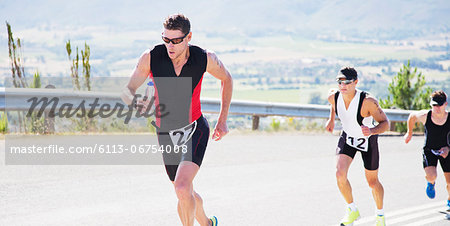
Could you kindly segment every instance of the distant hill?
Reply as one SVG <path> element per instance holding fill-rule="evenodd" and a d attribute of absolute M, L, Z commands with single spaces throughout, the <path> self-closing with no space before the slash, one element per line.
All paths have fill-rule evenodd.
<path fill-rule="evenodd" d="M 105 26 L 118 31 L 124 31 L 144 29 L 161 29 L 161 23 L 164 17 L 171 13 L 182 12 L 191 18 L 194 30 L 213 35 L 229 34 L 251 36 L 263 36 L 284 33 L 306 37 L 316 37 L 320 35 L 383 39 L 399 39 L 416 36 L 450 31 L 450 2 L 446 0 L 423 1 L 415 0 L 368 0 L 364 1 L 352 0 L 329 0 L 319 1 L 301 0 L 297 1 L 283 0 L 246 1 L 226 0 L 202 0 L 182 1 L 178 0 L 164 1 L 145 1 L 131 0 L 127 1 L 111 0 L 77 0 L 71 1 L 49 0 L 45 1 L 35 0 L 0 1 L 0 18 L 9 21 L 13 26 L 15 30 L 37 26 L 42 27 L 99 26 Z"/>

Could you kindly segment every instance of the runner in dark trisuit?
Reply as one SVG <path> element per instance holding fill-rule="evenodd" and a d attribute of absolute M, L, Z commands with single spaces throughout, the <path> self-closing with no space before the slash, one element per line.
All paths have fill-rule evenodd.
<path fill-rule="evenodd" d="M 156 104 L 162 103 L 169 107 L 170 114 L 164 117 L 156 118 L 156 125 L 159 145 L 173 147 L 180 144 L 187 144 L 187 153 L 174 155 L 164 152 L 163 157 L 167 173 L 174 186 L 178 201 L 178 214 L 183 225 L 188 226 L 194 225 L 194 216 L 201 226 L 218 225 L 217 218 L 213 217 L 208 219 L 205 214 L 201 197 L 194 191 L 193 181 L 202 163 L 210 132 L 208 123 L 202 115 L 200 100 L 201 82 L 206 71 L 221 81 L 221 90 L 222 100 L 220 113 L 211 138 L 217 141 L 227 134 L 228 130 L 226 122 L 232 94 L 232 77 L 214 53 L 189 44 L 192 37 L 189 20 L 184 15 L 176 14 L 168 17 L 164 23 L 164 30 L 162 36 L 164 43 L 156 46 L 142 54 L 126 88 L 122 94 L 122 99 L 130 106 L 136 91 L 145 81 L 149 76 L 154 81 Z M 187 99 L 181 88 L 184 81 L 189 81 L 192 89 L 187 92 L 193 97 Z M 146 101 L 140 100 L 136 105 L 143 106 L 142 111 L 146 111 Z"/>
<path fill-rule="evenodd" d="M 422 110 L 417 112 L 411 113 L 408 119 L 408 130 L 404 137 L 405 139 L 405 143 L 407 143 L 411 140 L 414 127 L 416 122 L 418 121 L 424 124 L 425 128 L 425 143 L 423 147 L 423 165 L 426 175 L 427 185 L 426 192 L 429 198 L 433 199 L 435 196 L 435 182 L 437 175 L 437 168 L 436 170 L 437 162 L 439 161 L 445 177 L 447 185 L 448 196 L 447 203 L 447 211 L 450 211 L 450 159 L 448 156 L 450 148 L 450 139 L 449 135 L 450 131 L 450 114 L 446 111 L 447 103 L 447 95 L 442 91 L 434 91 L 431 97 L 430 105 L 432 106 L 432 110 Z"/>
<path fill-rule="evenodd" d="M 364 163 L 366 179 L 370 187 L 377 206 L 376 217 L 376 225 L 381 226 L 385 225 L 385 218 L 383 210 L 383 203 L 384 189 L 378 179 L 379 156 L 377 139 L 379 134 L 385 132 L 389 127 L 388 120 L 385 114 L 378 104 L 377 100 L 363 91 L 356 89 L 358 81 L 358 76 L 355 69 L 349 67 L 341 69 L 336 79 L 339 85 L 339 90 L 330 93 L 328 100 L 331 105 L 330 117 L 326 127 L 327 131 L 332 132 L 334 128 L 335 115 L 338 115 L 343 127 L 336 151 L 337 157 L 336 175 L 338 187 L 348 205 L 346 214 L 339 225 L 353 225 L 353 222 L 360 217 L 359 211 L 353 201 L 352 189 L 347 178 L 348 171 L 354 157 L 357 152 L 361 153 Z M 374 120 L 379 124 L 374 127 Z"/>

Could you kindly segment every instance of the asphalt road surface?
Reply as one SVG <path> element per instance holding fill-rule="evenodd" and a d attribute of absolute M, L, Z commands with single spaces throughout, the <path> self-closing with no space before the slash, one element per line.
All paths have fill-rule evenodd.
<path fill-rule="evenodd" d="M 345 203 L 338 190 L 335 179 L 335 152 L 338 136 L 329 134 L 271 133 L 232 133 L 219 142 L 210 142 L 203 164 L 195 180 L 195 189 L 203 196 L 207 215 L 216 215 L 221 226 L 259 225 L 263 226 L 286 225 L 337 225 L 345 211 Z M 0 225 L 146 225 L 165 226 L 180 225 L 176 210 L 177 199 L 171 183 L 165 173 L 164 167 L 160 165 L 140 166 L 125 166 L 103 165 L 94 166 L 72 165 L 65 166 L 55 165 L 5 165 L 4 149 L 4 139 L 0 144 L 1 149 L 0 168 Z M 442 170 L 438 167 L 438 178 L 436 186 L 436 198 L 432 200 L 428 199 L 425 193 L 426 183 L 422 167 L 420 147 L 423 143 L 423 136 L 417 136 L 406 146 L 401 136 L 384 136 L 379 138 L 380 150 L 380 178 L 385 190 L 385 212 L 388 225 L 450 225 L 447 215 L 438 211 L 444 210 L 447 197 Z M 361 157 L 358 153 L 350 169 L 349 179 L 353 189 L 354 198 L 362 217 L 355 225 L 373 225 L 375 220 L 375 207 L 370 190 L 365 179 Z"/>

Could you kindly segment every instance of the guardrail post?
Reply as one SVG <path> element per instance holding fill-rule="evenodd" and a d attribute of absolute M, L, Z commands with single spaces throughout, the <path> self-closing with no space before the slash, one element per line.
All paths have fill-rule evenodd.
<path fill-rule="evenodd" d="M 252 130 L 258 130 L 259 126 L 260 116 L 256 115 L 253 115 L 252 118 Z"/>
<path fill-rule="evenodd" d="M 396 127 L 396 123 L 398 122 L 390 121 L 390 127 L 389 131 L 395 131 Z"/>
<path fill-rule="evenodd" d="M 55 132 L 55 118 L 53 117 L 49 117 L 49 111 L 45 111 L 44 114 L 44 134 L 51 134 Z M 45 87 L 47 89 L 53 89 L 57 88 L 55 86 L 50 84 Z"/>

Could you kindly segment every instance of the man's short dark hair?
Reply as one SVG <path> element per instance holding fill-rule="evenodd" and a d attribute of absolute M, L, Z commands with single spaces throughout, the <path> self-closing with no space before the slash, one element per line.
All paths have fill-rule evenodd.
<path fill-rule="evenodd" d="M 165 29 L 170 30 L 179 30 L 184 34 L 186 34 L 190 32 L 190 22 L 188 18 L 182 14 L 174 14 L 169 16 L 165 19 L 165 20 L 163 24 Z"/>
<path fill-rule="evenodd" d="M 429 102 L 433 105 L 434 104 L 438 104 L 436 105 L 442 106 L 446 101 L 447 103 L 447 96 L 445 92 L 441 90 L 436 90 L 438 91 L 434 91 L 431 95 L 431 102 Z"/>
<path fill-rule="evenodd" d="M 336 79 L 340 79 L 343 78 L 349 80 L 357 80 L 358 78 L 357 72 L 354 68 L 350 67 L 345 67 L 341 69 Z"/>

